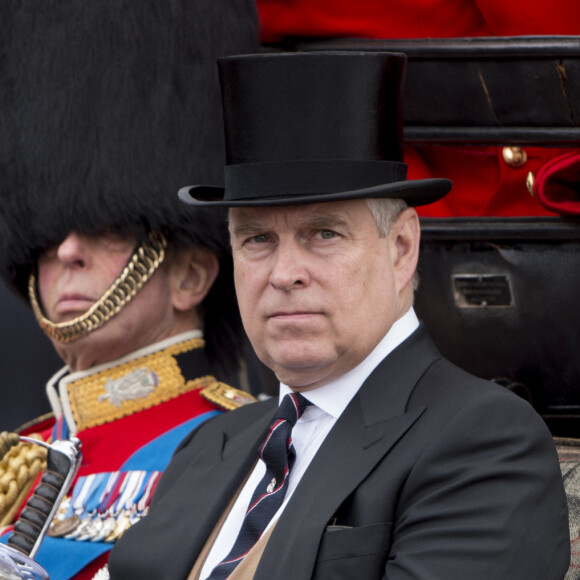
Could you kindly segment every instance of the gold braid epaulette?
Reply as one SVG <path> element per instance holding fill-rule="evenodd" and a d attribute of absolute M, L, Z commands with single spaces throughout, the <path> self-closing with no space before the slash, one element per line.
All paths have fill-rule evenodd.
<path fill-rule="evenodd" d="M 257 402 L 256 398 L 247 392 L 240 390 L 222 382 L 215 381 L 200 391 L 200 395 L 204 398 L 220 408 L 227 411 L 233 410 L 250 403 Z"/>
<path fill-rule="evenodd" d="M 46 468 L 46 462 L 47 450 L 43 446 L 21 441 L 19 436 L 13 433 L 1 432 L 0 437 L 0 528 L 13 523 L 14 518 L 20 509 L 38 474 Z M 33 434 L 29 438 L 43 440 L 39 435 Z"/>

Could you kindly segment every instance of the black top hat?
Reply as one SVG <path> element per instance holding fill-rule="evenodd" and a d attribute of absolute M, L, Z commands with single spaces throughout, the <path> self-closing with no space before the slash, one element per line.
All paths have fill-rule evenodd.
<path fill-rule="evenodd" d="M 402 87 L 406 56 L 394 53 L 329 51 L 304 53 L 271 53 L 230 57 L 219 59 L 226 138 L 225 187 L 193 186 L 182 188 L 178 194 L 182 200 L 193 205 L 240 206 L 289 205 L 363 198 L 404 198 L 410 206 L 424 205 L 440 199 L 451 189 L 452 183 L 445 179 L 407 180 L 402 150 Z"/>

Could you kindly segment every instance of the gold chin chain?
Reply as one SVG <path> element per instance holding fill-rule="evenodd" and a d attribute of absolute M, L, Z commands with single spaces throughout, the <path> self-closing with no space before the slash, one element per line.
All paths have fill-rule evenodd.
<path fill-rule="evenodd" d="M 124 269 L 105 293 L 83 314 L 70 321 L 59 323 L 55 323 L 47 319 L 43 314 L 39 305 L 36 289 L 36 278 L 34 272 L 30 275 L 28 287 L 29 297 L 34 313 L 41 327 L 50 338 L 62 343 L 67 343 L 82 337 L 100 327 L 121 311 L 124 306 L 131 301 L 158 268 L 164 259 L 167 242 L 163 234 L 156 232 L 149 232 L 147 241 L 142 243 L 135 251 Z"/>

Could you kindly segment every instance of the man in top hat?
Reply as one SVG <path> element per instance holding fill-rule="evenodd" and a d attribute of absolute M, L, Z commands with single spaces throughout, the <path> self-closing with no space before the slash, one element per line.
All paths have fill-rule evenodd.
<path fill-rule="evenodd" d="M 567 508 L 556 452 L 548 429 L 528 403 L 500 387 L 465 373 L 440 355 L 413 311 L 413 288 L 420 233 L 415 206 L 440 199 L 452 186 L 446 179 L 406 180 L 401 153 L 401 84 L 405 57 L 396 53 L 327 53 L 245 55 L 220 61 L 228 159 L 225 188 L 187 187 L 179 194 L 195 205 L 228 207 L 237 295 L 245 329 L 259 357 L 275 372 L 281 383 L 279 399 L 244 407 L 201 426 L 179 448 L 158 486 L 149 514 L 117 543 L 109 563 L 111 578 L 296 580 L 340 578 L 365 579 L 562 579 L 569 562 Z"/>
<path fill-rule="evenodd" d="M 3 3 L 0 12 L 4 28 L 0 49 L 2 115 L 0 122 L 0 258 L 4 280 L 29 299 L 37 320 L 66 364 L 46 385 L 55 417 L 21 431 L 52 439 L 73 436 L 81 440 L 83 457 L 78 479 L 36 557 L 53 578 L 92 578 L 104 565 L 111 547 L 127 526 L 144 514 L 160 475 L 179 441 L 198 423 L 254 399 L 226 383 L 237 380 L 244 337 L 236 301 L 225 213 L 193 208 L 185 213 L 173 191 L 187 179 L 223 183 L 224 145 L 216 59 L 221 56 L 258 50 L 258 27 L 254 4 L 246 0 L 151 0 L 40 1 Z M 31 453 L 23 444 L 0 467 L 3 486 L 0 496 L 0 526 L 13 523 L 40 468 L 40 460 L 28 461 Z M 4 385 L 3 404 L 9 401 L 10 385 Z"/>

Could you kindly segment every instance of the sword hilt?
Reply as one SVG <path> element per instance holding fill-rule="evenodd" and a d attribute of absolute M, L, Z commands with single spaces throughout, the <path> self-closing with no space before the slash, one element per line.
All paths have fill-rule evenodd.
<path fill-rule="evenodd" d="M 48 448 L 47 461 L 47 468 L 34 492 L 27 502 L 14 526 L 14 531 L 8 540 L 8 545 L 33 559 L 55 515 L 62 500 L 68 491 L 81 464 L 80 440 L 73 438 L 69 440 L 57 440 L 51 445 L 21 436 L 22 440 L 40 444 Z"/>

